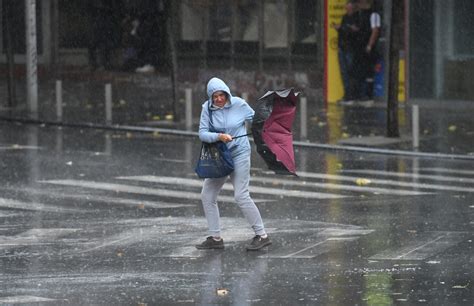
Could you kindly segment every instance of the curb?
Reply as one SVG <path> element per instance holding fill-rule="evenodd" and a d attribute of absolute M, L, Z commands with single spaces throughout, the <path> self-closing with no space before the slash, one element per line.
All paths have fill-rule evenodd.
<path fill-rule="evenodd" d="M 306 141 L 293 141 L 294 146 L 310 148 L 315 148 L 328 150 L 356 152 L 367 153 L 402 156 L 419 157 L 438 159 L 469 160 L 474 160 L 474 155 L 452 154 L 429 152 L 424 152 L 373 148 L 354 146 L 346 146 L 327 144 L 304 142 Z M 164 134 L 191 137 L 198 137 L 198 132 L 175 129 L 160 128 L 136 126 L 122 125 L 111 125 L 88 123 L 68 123 L 53 121 L 48 121 L 33 119 L 0 117 L 0 120 L 10 122 L 18 122 L 28 124 L 42 124 L 54 126 L 75 127 L 109 130 L 136 132 L 151 133 L 156 132 Z M 253 141 L 252 137 L 248 138 Z"/>

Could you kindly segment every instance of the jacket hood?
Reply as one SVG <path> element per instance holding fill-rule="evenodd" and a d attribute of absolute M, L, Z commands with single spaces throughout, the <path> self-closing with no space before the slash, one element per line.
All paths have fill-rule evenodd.
<path fill-rule="evenodd" d="M 229 87 L 225 84 L 225 82 L 218 78 L 214 77 L 215 78 L 210 79 L 207 85 L 207 92 L 209 100 L 211 101 L 212 96 L 215 92 L 220 91 L 227 93 L 229 102 L 231 101 L 231 97 L 232 97 Z"/>

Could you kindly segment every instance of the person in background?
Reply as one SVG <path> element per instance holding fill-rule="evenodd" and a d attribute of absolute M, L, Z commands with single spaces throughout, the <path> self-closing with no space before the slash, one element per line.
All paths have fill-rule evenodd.
<path fill-rule="evenodd" d="M 220 141 L 225 142 L 231 152 L 234 163 L 234 170 L 229 177 L 234 189 L 234 197 L 243 214 L 256 235 L 246 247 L 247 251 L 255 251 L 272 244 L 265 230 L 259 210 L 250 196 L 249 190 L 250 172 L 250 161 L 251 149 L 248 137 L 241 137 L 236 139 L 232 137 L 246 134 L 245 121 L 251 121 L 254 115 L 254 111 L 243 98 L 232 96 L 229 88 L 221 79 L 213 78 L 207 83 L 207 92 L 209 99 L 203 103 L 200 120 L 199 131 L 199 137 L 201 141 L 209 143 Z M 202 203 L 207 221 L 210 235 L 200 244 L 196 245 L 196 249 L 224 249 L 224 242 L 221 236 L 220 217 L 217 199 L 219 193 L 228 177 L 208 178 L 204 180 L 201 196 Z M 212 127 L 210 120 L 212 115 Z"/>
<path fill-rule="evenodd" d="M 369 0 L 359 0 L 359 9 L 358 13 L 360 22 L 360 41 L 359 48 L 361 68 L 361 80 L 360 93 L 359 95 L 361 100 L 373 100 L 373 86 L 374 82 L 375 66 L 379 55 L 377 51 L 377 42 L 380 36 L 381 28 L 381 17 L 373 8 L 373 1 Z"/>
<path fill-rule="evenodd" d="M 342 19 L 340 24 L 331 24 L 331 27 L 338 31 L 338 58 L 341 76 L 343 83 L 344 94 L 341 102 L 354 100 L 356 98 L 355 83 L 358 78 L 356 69 L 355 57 L 359 28 L 359 23 L 356 12 L 357 6 L 354 1 L 347 1 L 345 6 L 346 12 Z"/>
<path fill-rule="evenodd" d="M 120 29 L 116 22 L 116 8 L 113 1 L 100 0 L 88 1 L 88 13 L 91 20 L 91 36 L 90 43 L 88 48 L 90 65 L 93 71 L 99 69 L 112 70 L 112 64 L 111 60 L 112 52 L 117 45 L 117 39 L 120 34 Z"/>
<path fill-rule="evenodd" d="M 138 30 L 140 26 L 140 22 L 137 16 L 133 14 L 127 14 L 122 23 L 123 34 L 122 35 L 123 58 L 122 71 L 133 71 L 137 68 L 138 64 L 138 51 L 140 47 L 140 39 L 139 35 Z"/>

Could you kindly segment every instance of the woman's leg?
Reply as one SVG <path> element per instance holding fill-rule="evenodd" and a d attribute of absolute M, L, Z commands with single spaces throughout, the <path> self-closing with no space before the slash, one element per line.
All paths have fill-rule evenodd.
<path fill-rule="evenodd" d="M 259 211 L 253 200 L 251 198 L 249 192 L 250 166 L 250 156 L 240 156 L 234 159 L 234 171 L 231 175 L 231 181 L 234 187 L 234 197 L 236 201 L 248 222 L 250 224 L 256 235 L 265 235 L 265 231 L 262 219 Z"/>
<path fill-rule="evenodd" d="M 220 220 L 219 209 L 217 203 L 217 197 L 223 185 L 227 179 L 227 176 L 222 178 L 212 179 L 205 179 L 203 185 L 201 196 L 202 203 L 205 215 L 207 220 L 209 232 L 210 236 L 219 237 L 220 235 Z"/>

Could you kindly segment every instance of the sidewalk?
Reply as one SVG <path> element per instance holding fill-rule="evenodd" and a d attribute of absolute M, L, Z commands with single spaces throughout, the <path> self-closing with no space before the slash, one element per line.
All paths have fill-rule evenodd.
<path fill-rule="evenodd" d="M 105 83 L 112 83 L 113 117 L 113 124 L 119 125 L 153 127 L 184 130 L 186 125 L 183 118 L 185 113 L 184 88 L 193 88 L 193 131 L 197 131 L 201 104 L 205 97 L 203 86 L 200 82 L 179 82 L 178 113 L 181 118 L 174 120 L 171 84 L 167 75 L 157 73 L 147 74 L 112 72 L 100 72 L 92 73 L 86 70 L 80 70 L 62 74 L 63 102 L 63 123 L 74 124 L 105 124 Z M 307 139 L 302 139 L 300 123 L 301 114 L 297 112 L 294 125 L 294 139 L 311 143 L 404 150 L 413 150 L 411 127 L 411 108 L 404 103 L 400 103 L 398 115 L 400 138 L 386 138 L 386 106 L 382 103 L 356 103 L 349 105 L 330 104 L 326 107 L 322 100 L 322 91 L 317 89 L 308 89 L 301 93 L 306 96 L 308 101 L 307 128 Z M 424 100 L 420 102 L 420 146 L 417 151 L 437 153 L 474 155 L 474 122 L 472 118 L 473 107 L 467 102 L 448 103 L 444 101 Z M 39 81 L 39 120 L 49 122 L 57 122 L 55 90 L 56 79 L 44 78 Z M 0 117 L 5 118 L 27 118 L 25 81 L 17 81 L 17 107 L 11 110 L 0 106 Z M 0 101 L 7 101 L 7 93 L 6 82 L 1 82 L 0 87 Z M 258 97 L 264 93 L 250 92 L 249 102 L 252 106 Z M 229 80 L 233 83 L 240 82 Z"/>

